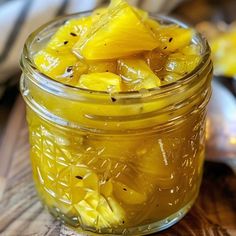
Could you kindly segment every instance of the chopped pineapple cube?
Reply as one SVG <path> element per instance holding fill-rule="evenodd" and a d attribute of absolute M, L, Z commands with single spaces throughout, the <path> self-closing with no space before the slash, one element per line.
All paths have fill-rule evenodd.
<path fill-rule="evenodd" d="M 121 91 L 121 78 L 117 75 L 109 72 L 106 72 L 102 73 L 92 73 L 84 75 L 81 76 L 77 85 L 75 86 L 79 87 L 94 90 L 101 91 L 116 92 Z"/>
<path fill-rule="evenodd" d="M 143 88 L 148 89 L 160 86 L 160 81 L 158 77 L 157 77 L 146 63 L 144 60 L 138 59 L 121 59 L 119 60 L 118 61 L 118 71 L 129 91 L 130 90 L 139 90 Z"/>
<path fill-rule="evenodd" d="M 112 7 L 108 8 L 108 12 L 106 14 L 102 15 L 99 21 L 96 25 L 92 26 L 86 35 L 86 37 L 82 37 L 74 46 L 73 50 L 78 56 L 83 57 L 89 60 L 104 59 L 109 59 L 127 56 L 136 53 L 148 50 L 151 50 L 157 47 L 159 43 L 150 29 L 140 20 L 138 15 L 134 11 L 126 2 L 122 1 L 121 2 Z"/>

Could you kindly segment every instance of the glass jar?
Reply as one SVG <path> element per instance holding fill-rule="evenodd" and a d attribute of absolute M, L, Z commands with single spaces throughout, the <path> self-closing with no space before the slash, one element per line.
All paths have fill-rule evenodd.
<path fill-rule="evenodd" d="M 159 88 L 129 92 L 114 93 L 100 92 L 77 88 L 60 83 L 51 79 L 36 69 L 32 57 L 49 39 L 64 22 L 70 18 L 84 16 L 84 14 L 77 14 L 55 20 L 43 26 L 36 31 L 27 39 L 21 58 L 21 67 L 23 72 L 20 86 L 23 97 L 27 105 L 27 118 L 29 129 L 33 175 L 38 194 L 51 213 L 78 231 L 106 234 L 112 234 L 143 235 L 159 231 L 171 226 L 178 221 L 187 213 L 197 197 L 202 176 L 205 145 L 205 127 L 206 107 L 211 94 L 212 64 L 210 58 L 210 51 L 207 43 L 197 32 L 192 41 L 199 46 L 202 56 L 201 63 L 194 71 L 176 82 Z M 182 24 L 172 19 L 156 16 L 155 18 L 163 23 L 175 23 Z"/>

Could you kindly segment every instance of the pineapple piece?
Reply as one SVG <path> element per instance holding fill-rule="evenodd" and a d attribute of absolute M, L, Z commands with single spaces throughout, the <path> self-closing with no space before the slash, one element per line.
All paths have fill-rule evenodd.
<path fill-rule="evenodd" d="M 106 72 L 110 72 L 115 73 L 117 72 L 117 62 L 115 61 L 87 61 L 88 67 L 89 67 L 88 69 L 88 73 Z"/>
<path fill-rule="evenodd" d="M 140 204 L 144 203 L 147 199 L 147 196 L 145 192 L 143 190 L 141 193 L 120 182 L 113 182 L 114 189 L 114 193 L 116 197 L 122 201 L 123 203 L 131 205 L 136 204 Z"/>
<path fill-rule="evenodd" d="M 102 16 L 102 15 L 107 13 L 107 8 L 106 7 L 102 7 L 100 8 L 99 8 L 93 11 L 92 14 L 93 22 L 97 22 L 94 20 L 96 20 Z"/>
<path fill-rule="evenodd" d="M 149 13 L 139 8 L 133 7 L 135 6 L 130 6 L 140 19 L 145 20 L 147 19 L 149 15 L 147 14 Z M 123 0 L 111 0 L 110 7 L 114 8 L 115 7 L 119 5 L 119 4 L 123 4 L 121 3 L 125 1 Z"/>
<path fill-rule="evenodd" d="M 141 173 L 143 173 L 147 179 L 152 182 L 159 187 L 166 189 L 170 188 L 175 185 L 175 180 L 173 177 L 173 167 L 171 162 L 171 158 L 169 158 L 169 149 L 172 145 L 171 143 L 165 140 L 161 139 L 148 139 L 137 149 L 136 154 L 139 160 L 137 163 L 137 167 Z"/>
<path fill-rule="evenodd" d="M 153 28 L 154 31 L 161 44 L 160 49 L 162 51 L 168 53 L 174 52 L 178 49 L 182 48 L 190 44 L 193 36 L 193 31 L 190 29 L 182 28 L 177 25 L 171 25 L 167 26 L 162 26 L 158 28 Z"/>
<path fill-rule="evenodd" d="M 68 207 L 75 209 L 76 212 L 73 214 L 77 214 L 84 225 L 88 227 L 103 228 L 121 224 L 125 218 L 125 214 L 124 211 L 112 196 L 113 187 L 111 181 L 107 181 L 106 183 L 102 184 L 99 183 L 99 179 L 96 173 L 86 166 L 87 165 L 74 165 L 70 166 L 58 174 L 58 179 L 60 180 L 56 189 L 56 193 L 61 202 L 67 203 Z M 62 205 L 60 202 L 60 208 Z"/>
<path fill-rule="evenodd" d="M 100 200 L 97 210 L 103 218 L 104 218 L 108 221 L 110 225 L 115 226 L 113 225 L 118 225 L 123 224 L 123 223 L 125 220 L 125 213 L 124 211 L 116 200 L 112 197 L 107 197 L 106 199 L 102 197 L 101 196 Z"/>
<path fill-rule="evenodd" d="M 178 74 L 170 72 L 165 72 L 164 76 L 161 78 L 163 78 L 161 86 L 162 85 L 163 87 L 163 85 L 167 85 L 168 84 L 173 83 L 182 78 L 182 76 Z"/>
<path fill-rule="evenodd" d="M 40 71 L 41 72 L 50 77 L 56 80 L 58 80 L 65 83 L 71 83 L 75 82 L 74 79 L 72 67 L 78 60 L 76 56 L 75 56 L 71 53 L 63 54 L 59 54 L 53 51 L 47 50 L 46 49 L 39 51 L 34 57 L 34 62 L 36 66 Z"/>
<path fill-rule="evenodd" d="M 196 55 L 184 55 L 183 53 L 177 52 L 176 53 L 170 54 L 167 60 L 166 65 L 165 67 L 166 71 L 181 75 L 185 75 L 189 73 L 194 70 L 199 63 L 200 59 L 200 56 Z"/>
<path fill-rule="evenodd" d="M 100 191 L 103 196 L 107 197 L 112 195 L 113 189 L 113 185 L 111 180 L 109 178 L 109 180 L 104 182 L 100 184 Z"/>
<path fill-rule="evenodd" d="M 179 50 L 179 52 L 183 53 L 185 55 L 196 55 L 200 56 L 200 49 L 201 51 L 200 47 L 194 44 L 190 44 L 192 45 L 189 45 Z"/>
<path fill-rule="evenodd" d="M 97 175 L 91 170 L 85 166 L 72 166 L 70 170 L 71 172 L 71 179 L 70 181 L 72 186 L 77 187 L 79 187 L 89 189 L 95 191 L 95 192 L 98 191 L 99 187 L 99 180 Z"/>
<path fill-rule="evenodd" d="M 98 23 L 89 29 L 87 34 L 78 41 L 73 48 L 74 53 L 80 57 L 82 56 L 88 60 L 105 59 L 109 59 L 127 56 L 144 51 L 149 50 L 156 48 L 159 44 L 154 35 L 145 25 L 139 18 L 139 17 L 129 5 L 125 1 L 121 1 L 116 4 L 111 4 L 106 14 L 102 15 Z"/>
<path fill-rule="evenodd" d="M 121 91 L 121 78 L 117 75 L 109 72 L 106 72 L 102 73 L 92 73 L 84 75 L 81 76 L 76 86 L 82 88 L 89 89 L 98 91 L 102 91 L 115 92 Z"/>
<path fill-rule="evenodd" d="M 135 91 L 139 90 L 143 88 L 148 89 L 160 86 L 160 81 L 159 79 L 153 72 L 145 62 L 144 60 L 138 59 L 122 59 L 118 60 L 118 72 L 123 80 L 128 90 Z"/>
<path fill-rule="evenodd" d="M 148 12 L 145 11 L 141 9 L 134 7 L 132 7 L 132 8 L 137 15 L 138 15 L 141 20 L 145 22 L 147 20 L 148 20 L 149 15 Z"/>
<path fill-rule="evenodd" d="M 84 227 L 88 227 L 101 228 L 106 228 L 110 226 L 109 222 L 103 218 L 103 216 L 99 214 L 99 212 L 95 210 L 95 208 L 90 205 L 87 201 L 83 200 L 74 206 L 77 211 Z M 96 194 L 94 193 L 93 193 L 94 195 Z"/>
<path fill-rule="evenodd" d="M 74 205 L 75 209 L 77 210 L 81 220 L 84 225 L 86 226 L 98 228 L 105 228 L 116 225 L 122 224 L 125 218 L 125 214 L 124 211 L 116 201 L 111 197 L 104 198 L 104 197 L 96 192 L 88 192 L 84 199 L 77 204 Z"/>
<path fill-rule="evenodd" d="M 116 161 L 126 160 L 130 158 L 130 157 L 134 152 L 137 146 L 141 140 L 128 138 L 116 139 L 113 137 L 108 136 L 107 138 L 99 139 L 95 139 L 87 141 L 87 144 L 85 141 L 86 148 L 90 148 L 91 149 L 96 153 L 101 153 L 103 157 L 109 158 L 111 160 L 118 160 Z M 125 148 L 120 149 L 121 146 Z"/>
<path fill-rule="evenodd" d="M 166 61 L 168 56 L 168 54 L 164 53 L 157 49 L 152 51 L 151 51 L 144 54 L 144 57 L 146 62 L 153 72 L 158 75 L 158 71 L 159 72 L 165 68 Z"/>
<path fill-rule="evenodd" d="M 74 45 L 78 40 L 80 37 L 84 36 L 90 27 L 92 23 L 92 18 L 90 17 L 84 17 L 82 18 L 76 19 L 72 19 L 68 21 L 61 27 L 58 30 L 52 37 L 48 44 L 47 43 L 47 48 L 49 48 L 58 52 L 66 52 L 71 51 L 71 50 Z"/>
<path fill-rule="evenodd" d="M 154 34 L 159 30 L 160 26 L 160 25 L 157 21 L 147 17 L 144 22 L 145 24 Z"/>

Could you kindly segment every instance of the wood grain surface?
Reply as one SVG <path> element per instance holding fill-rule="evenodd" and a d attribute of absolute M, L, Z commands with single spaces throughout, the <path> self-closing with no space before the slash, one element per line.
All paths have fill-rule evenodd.
<path fill-rule="evenodd" d="M 23 99 L 18 98 L 10 117 L 6 131 L 0 146 L 0 191 L 2 195 L 0 199 L 0 236 L 52 236 L 77 235 L 72 231 L 51 216 L 42 206 L 37 197 L 32 180 L 29 153 L 28 133 L 25 119 Z M 205 162 L 205 171 L 199 197 L 190 212 L 178 223 L 169 229 L 155 235 L 172 236 L 236 236 L 236 177 L 228 167 L 221 164 Z"/>

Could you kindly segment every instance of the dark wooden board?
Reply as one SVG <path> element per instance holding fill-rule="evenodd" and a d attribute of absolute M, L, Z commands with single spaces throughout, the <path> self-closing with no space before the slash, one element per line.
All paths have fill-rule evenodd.
<path fill-rule="evenodd" d="M 51 236 L 76 235 L 76 234 L 56 220 L 43 208 L 36 195 L 32 179 L 29 155 L 28 133 L 25 118 L 25 114 L 24 105 L 22 99 L 18 98 L 10 116 L 0 147 L 0 236 Z M 199 197 L 190 212 L 178 223 L 169 229 L 155 235 L 172 236 L 236 236 L 236 177 L 233 173 L 227 166 L 217 163 L 205 162 L 205 171 Z"/>

